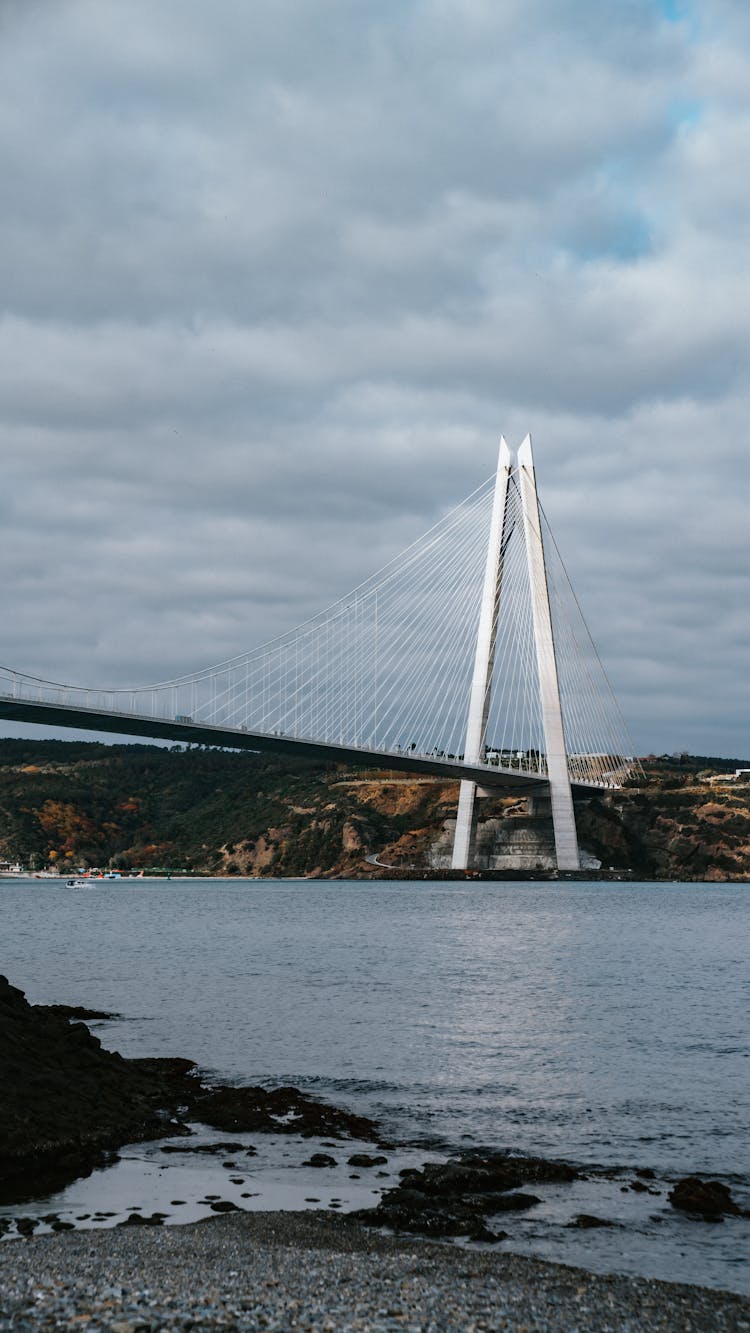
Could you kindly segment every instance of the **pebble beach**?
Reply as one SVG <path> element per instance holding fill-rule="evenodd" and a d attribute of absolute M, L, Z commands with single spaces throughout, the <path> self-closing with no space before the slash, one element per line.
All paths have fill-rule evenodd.
<path fill-rule="evenodd" d="M 73 1232 L 6 1242 L 0 1249 L 0 1330 L 85 1330 L 89 1333 L 143 1333 L 147 1330 L 219 1329 L 361 1333 L 436 1333 L 440 1330 L 502 1330 L 506 1333 L 638 1333 L 663 1329 L 673 1333 L 739 1333 L 750 1328 L 750 1300 L 730 1293 L 625 1276 L 594 1276 L 579 1269 L 501 1253 L 375 1235 L 350 1218 L 322 1213 L 229 1214 L 187 1226 L 118 1228 L 102 1232 Z"/>

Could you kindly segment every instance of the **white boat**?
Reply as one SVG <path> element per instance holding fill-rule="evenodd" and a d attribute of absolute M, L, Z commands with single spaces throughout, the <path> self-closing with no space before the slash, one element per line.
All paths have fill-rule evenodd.
<path fill-rule="evenodd" d="M 66 881 L 66 886 L 70 888 L 86 888 L 91 886 L 95 881 L 88 878 L 73 878 Z"/>

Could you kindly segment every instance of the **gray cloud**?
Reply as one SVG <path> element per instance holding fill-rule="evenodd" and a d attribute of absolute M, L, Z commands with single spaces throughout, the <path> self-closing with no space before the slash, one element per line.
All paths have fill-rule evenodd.
<path fill-rule="evenodd" d="M 113 684 L 162 678 L 250 648 L 338 597 L 415 537 L 493 469 L 497 435 L 534 434 L 544 504 L 639 748 L 750 753 L 747 707 L 746 422 L 748 418 L 746 221 L 750 192 L 744 161 L 750 98 L 747 16 L 732 0 L 705 0 L 697 22 L 668 22 L 651 0 L 604 8 L 593 1 L 408 0 L 397 5 L 222 1 L 209 8 L 192 0 L 103 6 L 90 0 L 5 7 L 1 14 L 0 419 L 4 661 L 42 675 Z"/>

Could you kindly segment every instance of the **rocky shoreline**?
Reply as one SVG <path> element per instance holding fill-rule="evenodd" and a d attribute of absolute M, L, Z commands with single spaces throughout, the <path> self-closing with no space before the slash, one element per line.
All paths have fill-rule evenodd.
<path fill-rule="evenodd" d="M 208 1086 L 199 1078 L 193 1061 L 185 1059 L 124 1059 L 119 1053 L 106 1050 L 79 1017 L 94 1012 L 65 1006 L 30 1006 L 23 993 L 0 976 L 0 1202 L 11 1202 L 45 1194 L 107 1162 L 122 1144 L 191 1134 L 186 1122 L 191 1119 L 225 1132 L 292 1133 L 308 1137 L 349 1138 L 378 1142 L 378 1131 L 373 1121 L 311 1098 L 295 1088 Z"/>
<path fill-rule="evenodd" d="M 0 1204 L 18 1203 L 47 1196 L 102 1165 L 117 1163 L 121 1145 L 155 1142 L 150 1152 L 171 1162 L 214 1160 L 225 1180 L 201 1201 L 219 1218 L 164 1228 L 180 1214 L 133 1207 L 117 1217 L 111 1212 L 65 1216 L 49 1211 L 0 1218 L 0 1235 L 25 1238 L 22 1261 L 16 1244 L 0 1245 L 0 1328 L 60 1327 L 60 1309 L 91 1329 L 122 1324 L 121 1333 L 148 1328 L 226 1325 L 225 1304 L 194 1298 L 139 1274 L 139 1293 L 90 1299 L 91 1285 L 79 1290 L 76 1264 L 84 1254 L 105 1273 L 131 1255 L 139 1264 L 168 1253 L 179 1268 L 195 1250 L 218 1263 L 225 1246 L 244 1247 L 270 1246 L 264 1262 L 275 1266 L 278 1247 L 300 1247 L 309 1267 L 320 1248 L 336 1256 L 357 1252 L 364 1294 L 349 1322 L 339 1322 L 341 1308 L 327 1315 L 329 1328 L 404 1327 L 375 1314 L 376 1256 L 402 1256 L 406 1247 L 449 1238 L 481 1246 L 470 1251 L 441 1248 L 431 1255 L 441 1319 L 452 1298 L 447 1275 L 476 1262 L 488 1281 L 501 1286 L 510 1271 L 533 1288 L 546 1273 L 576 1272 L 494 1248 L 519 1241 L 518 1220 L 543 1213 L 545 1190 L 565 1194 L 568 1234 L 624 1235 L 616 1201 L 625 1194 L 628 1210 L 660 1208 L 659 1221 L 682 1218 L 687 1228 L 724 1221 L 744 1227 L 749 1216 L 724 1183 L 691 1177 L 658 1182 L 650 1169 L 613 1170 L 488 1150 L 474 1150 L 417 1166 L 384 1141 L 374 1121 L 314 1099 L 294 1088 L 230 1087 L 205 1084 L 189 1059 L 127 1060 L 104 1048 L 85 1022 L 110 1016 L 76 1007 L 29 1005 L 22 992 L 0 977 Z M 277 1209 L 280 1203 L 237 1191 L 261 1188 L 243 1177 L 257 1165 L 259 1148 L 239 1140 L 252 1134 L 259 1144 L 281 1139 L 322 1182 L 330 1178 L 331 1210 L 344 1180 L 355 1182 L 365 1206 L 349 1213 L 305 1212 L 249 1212 L 246 1207 Z M 585 1289 L 620 1292 L 623 1330 L 645 1288 L 651 1293 L 665 1284 L 585 1276 Z M 731 1297 L 732 1323 L 715 1322 L 722 1295 L 685 1287 L 696 1310 L 711 1309 L 714 1322 L 691 1322 L 691 1328 L 743 1328 L 736 1312 L 750 1313 L 746 1299 Z M 247 1255 L 230 1286 L 242 1309 L 231 1327 L 290 1327 L 253 1321 L 257 1302 L 239 1283 L 247 1278 Z M 434 1323 L 432 1299 L 421 1290 L 415 1304 L 397 1317 L 419 1328 L 464 1326 Z M 464 1317 L 480 1318 L 472 1301 L 481 1296 L 482 1328 L 520 1328 L 524 1324 L 493 1322 L 486 1295 L 471 1283 Z M 284 1310 L 317 1296 L 295 1294 L 293 1261 L 285 1255 Z M 144 1323 L 139 1305 L 154 1289 L 165 1303 L 158 1322 Z M 169 1241 L 125 1241 L 117 1237 L 134 1233 L 170 1234 Z M 15 1282 L 23 1263 L 31 1274 L 25 1294 Z M 57 1265 L 65 1280 L 47 1284 L 48 1264 Z M 534 1328 L 558 1328 L 554 1308 Z M 234 1139 L 207 1139 L 206 1126 Z M 383 1231 L 412 1239 L 386 1242 Z M 647 1327 L 677 1328 L 680 1324 L 652 1322 Z M 601 1327 L 578 1319 L 578 1329 Z M 326 1195 L 326 1184 L 307 1193 Z M 30 1314 L 31 1289 L 37 1315 Z M 493 1268 L 487 1247 L 498 1257 Z"/>

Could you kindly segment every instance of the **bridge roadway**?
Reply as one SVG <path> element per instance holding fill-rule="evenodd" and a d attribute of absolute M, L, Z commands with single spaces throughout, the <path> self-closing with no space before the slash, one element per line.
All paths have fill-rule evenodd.
<path fill-rule="evenodd" d="M 456 759 L 380 751 L 375 749 L 308 740 L 284 735 L 260 733 L 208 724 L 89 709 L 59 703 L 37 702 L 0 695 L 0 718 L 41 725 L 112 733 L 145 739 L 158 739 L 259 752 L 269 752 L 306 757 L 321 762 L 341 763 L 354 767 L 377 768 L 458 780 L 464 778 L 476 781 L 480 786 L 527 790 L 547 786 L 546 779 L 498 767 L 475 766 Z"/>

